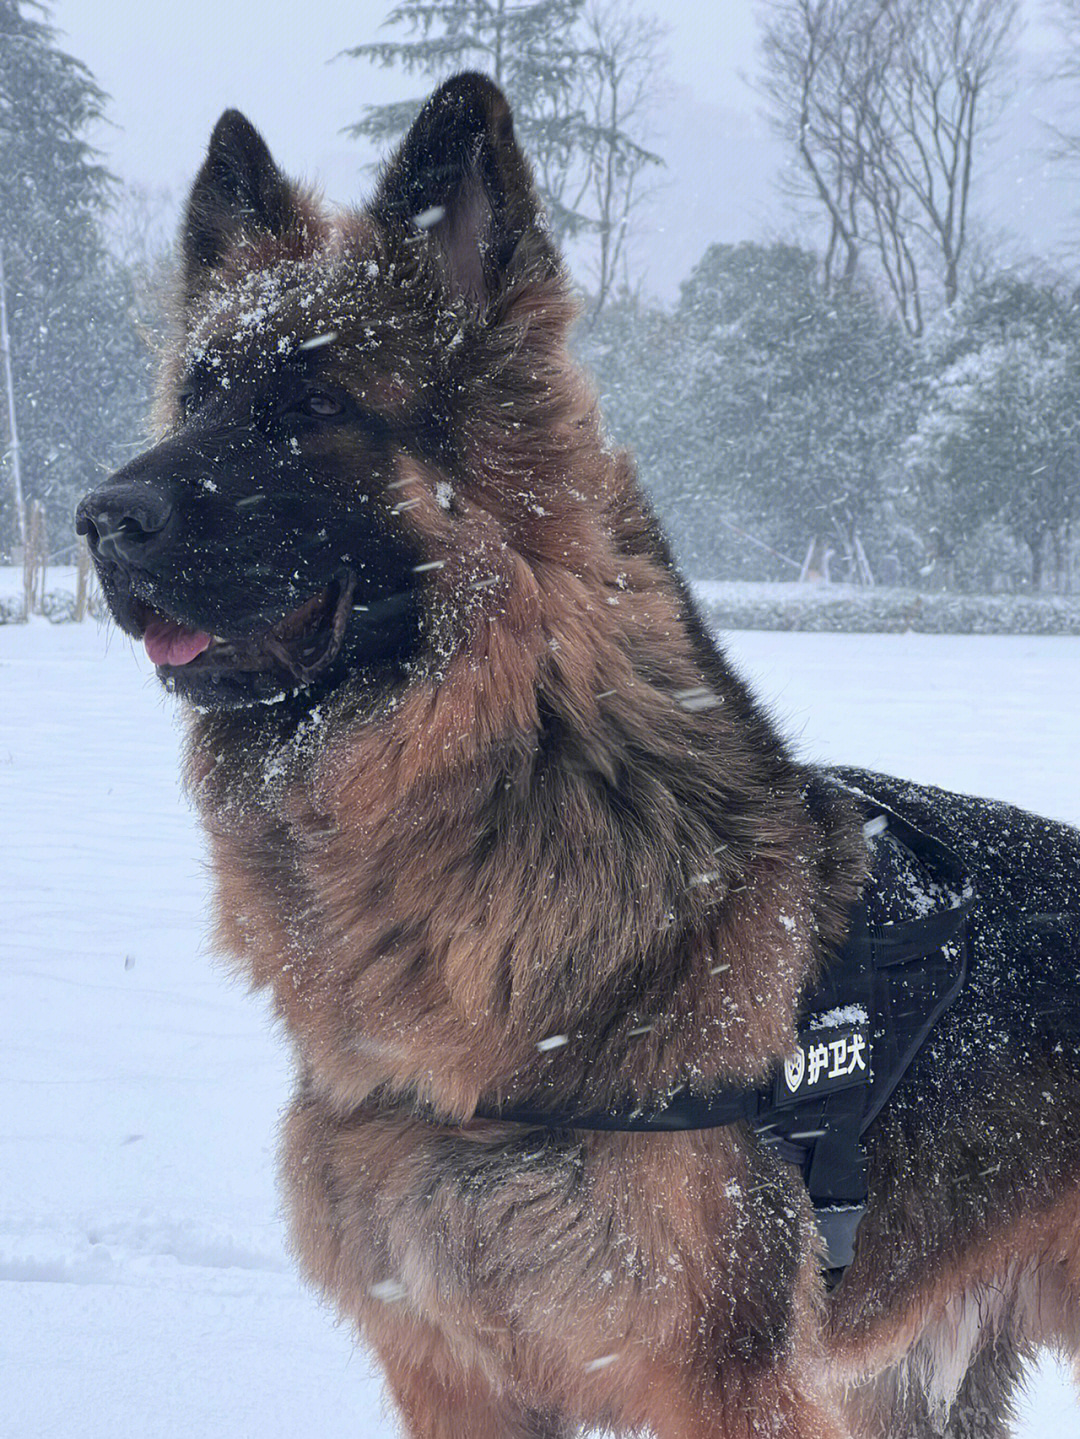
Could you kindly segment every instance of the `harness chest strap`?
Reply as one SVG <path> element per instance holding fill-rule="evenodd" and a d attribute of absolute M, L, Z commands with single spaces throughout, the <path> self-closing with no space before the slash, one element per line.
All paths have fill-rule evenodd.
<path fill-rule="evenodd" d="M 829 1270 L 840 1270 L 851 1262 L 855 1232 L 868 1194 L 862 1138 L 903 1077 L 930 1032 L 960 992 L 966 973 L 966 922 L 974 900 L 957 856 L 939 841 L 917 830 L 888 806 L 854 790 L 871 819 L 881 820 L 958 900 L 930 915 L 875 925 L 868 917 L 873 878 L 853 911 L 846 942 L 801 1002 L 798 1047 L 765 1087 L 725 1084 L 701 1095 L 683 1091 L 661 1105 L 593 1111 L 547 1108 L 539 1103 L 478 1108 L 477 1117 L 549 1129 L 660 1132 L 684 1131 L 747 1123 L 785 1158 L 801 1167 L 827 1249 Z"/>

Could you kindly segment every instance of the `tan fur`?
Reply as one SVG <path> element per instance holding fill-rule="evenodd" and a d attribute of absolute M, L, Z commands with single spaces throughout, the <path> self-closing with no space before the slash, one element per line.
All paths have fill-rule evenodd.
<path fill-rule="evenodd" d="M 650 1422 L 658 1435 L 748 1434 L 778 1405 L 775 1433 L 829 1434 L 833 1427 L 820 1415 L 815 1429 L 791 1429 L 777 1417 L 784 1402 L 813 1414 L 816 1312 L 811 1266 L 802 1266 L 790 1316 L 762 1312 L 739 1291 L 767 1280 L 778 1248 L 786 1250 L 799 1201 L 791 1194 L 789 1216 L 775 1215 L 772 1235 L 743 1236 L 735 1268 L 717 1257 L 717 1234 L 737 1235 L 746 1224 L 746 1192 L 760 1179 L 724 1136 L 611 1136 L 563 1148 L 531 1135 L 527 1145 L 492 1134 L 487 1156 L 453 1129 L 376 1113 L 338 1120 L 312 1095 L 293 1108 L 288 1125 L 283 1169 L 300 1221 L 295 1231 L 299 1258 L 313 1279 L 358 1320 L 394 1378 L 426 1390 L 428 1407 L 416 1434 L 502 1433 L 464 1427 L 452 1395 L 467 1386 L 494 1410 L 510 1396 L 534 1411 L 634 1426 Z M 798 1226 L 809 1250 L 810 1225 L 804 1210 Z M 662 1209 L 649 1199 L 663 1190 Z"/>
<path fill-rule="evenodd" d="M 1030 1199 L 1012 1224 L 992 1226 L 970 1237 L 966 1248 L 932 1271 L 913 1254 L 906 1274 L 896 1265 L 889 1272 L 888 1304 L 880 1305 L 866 1283 L 842 1287 L 834 1299 L 830 1345 L 838 1371 L 854 1383 L 904 1364 L 917 1369 L 920 1383 L 942 1409 L 948 1409 L 979 1350 L 1005 1333 L 1025 1353 L 1045 1346 L 1075 1361 L 1080 1352 L 1080 1199 L 1073 1188 L 1047 1209 L 1032 1209 Z M 867 1308 L 878 1311 L 868 1321 Z"/>

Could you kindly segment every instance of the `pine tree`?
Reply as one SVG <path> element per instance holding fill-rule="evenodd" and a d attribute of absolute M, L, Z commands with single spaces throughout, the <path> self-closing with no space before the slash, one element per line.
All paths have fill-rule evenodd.
<path fill-rule="evenodd" d="M 88 127 L 103 117 L 106 97 L 83 64 L 60 49 L 45 7 L 34 0 L 0 0 L 0 246 L 3 252 L 12 377 L 26 500 L 37 498 L 49 508 L 53 544 L 67 528 L 73 499 L 109 459 L 117 423 L 129 424 L 146 369 L 128 315 L 129 298 L 124 278 L 109 262 L 99 222 L 110 200 L 111 180 L 87 138 Z M 7 475 L 3 476 L 3 539 L 18 533 Z M 6 405 L 0 411 L 0 434 L 7 431 Z"/>
<path fill-rule="evenodd" d="M 512 105 L 520 138 L 540 171 L 567 162 L 583 117 L 568 113 L 579 55 L 572 37 L 585 0 L 421 0 L 406 0 L 392 9 L 383 26 L 405 28 L 409 38 L 366 43 L 346 50 L 347 55 L 427 77 L 442 78 L 457 70 L 481 68 L 504 90 Z M 402 135 L 420 108 L 423 96 L 404 102 L 366 107 L 363 117 L 347 131 L 355 138 L 367 138 L 382 148 Z M 552 217 L 557 229 L 573 232 L 581 223 L 574 211 L 560 207 Z"/>
<path fill-rule="evenodd" d="M 464 68 L 478 68 L 490 75 L 509 97 L 518 136 L 531 161 L 556 237 L 561 243 L 580 235 L 596 239 L 591 265 L 594 299 L 599 309 L 615 287 L 625 259 L 625 240 L 642 193 L 640 174 L 663 163 L 643 142 L 662 33 L 657 21 L 631 15 L 620 0 L 585 5 L 585 0 L 404 0 L 389 12 L 383 27 L 403 29 L 406 38 L 366 43 L 344 51 L 346 55 L 425 77 L 430 84 Z M 366 107 L 363 116 L 346 133 L 384 148 L 403 134 L 423 103 L 418 99 Z"/>

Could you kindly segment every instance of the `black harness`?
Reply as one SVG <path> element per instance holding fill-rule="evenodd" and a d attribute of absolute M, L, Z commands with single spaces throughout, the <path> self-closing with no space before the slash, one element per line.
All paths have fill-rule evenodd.
<path fill-rule="evenodd" d="M 923 833 L 867 791 L 844 785 L 862 806 L 873 857 L 871 875 L 851 916 L 847 939 L 800 1004 L 798 1048 L 764 1088 L 725 1084 L 705 1094 L 681 1092 L 659 1107 L 577 1112 L 519 1106 L 479 1109 L 478 1116 L 545 1128 L 620 1131 L 669 1131 L 711 1128 L 745 1121 L 786 1160 L 800 1165 L 827 1248 L 829 1270 L 840 1271 L 851 1261 L 854 1235 L 868 1195 L 863 1136 L 897 1087 L 929 1034 L 962 989 L 967 967 L 967 919 L 975 899 L 956 855 L 939 841 Z"/>

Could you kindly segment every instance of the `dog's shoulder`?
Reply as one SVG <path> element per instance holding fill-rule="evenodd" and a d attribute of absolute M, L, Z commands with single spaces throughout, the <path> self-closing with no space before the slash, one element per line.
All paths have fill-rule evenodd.
<path fill-rule="evenodd" d="M 870 802 L 884 805 L 921 832 L 947 846 L 957 856 L 973 888 L 979 909 L 1004 910 L 1016 919 L 1072 913 L 1080 919 L 1080 830 L 1004 802 L 960 793 L 856 768 L 840 767 L 826 771 L 826 776 Z"/>

